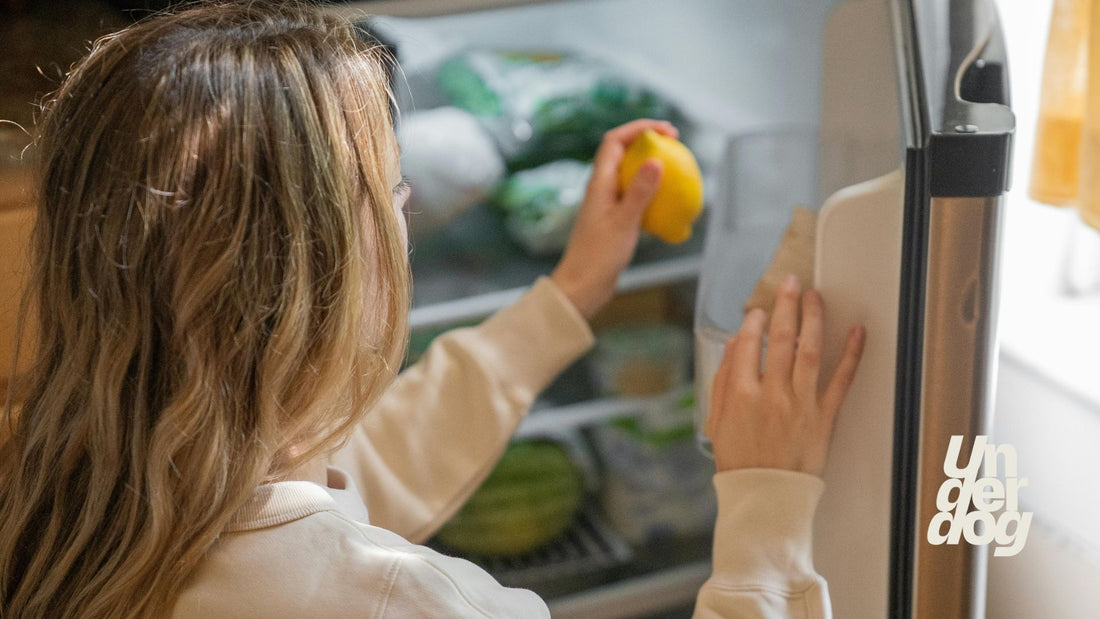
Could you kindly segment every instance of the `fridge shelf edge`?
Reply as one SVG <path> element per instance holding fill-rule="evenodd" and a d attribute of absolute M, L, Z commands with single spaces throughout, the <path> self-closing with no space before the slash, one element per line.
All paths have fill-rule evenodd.
<path fill-rule="evenodd" d="M 702 560 L 643 576 L 629 579 L 580 593 L 548 600 L 551 615 L 558 619 L 589 617 L 626 617 L 657 612 L 689 604 L 694 600 L 699 589 L 710 575 L 711 571 L 710 561 Z"/>
<path fill-rule="evenodd" d="M 633 415 L 645 407 L 661 401 L 662 396 L 631 398 L 603 398 L 567 405 L 535 409 L 523 419 L 514 438 L 530 438 L 546 436 L 568 429 L 594 424 L 598 422 Z"/>
<path fill-rule="evenodd" d="M 501 290 L 417 307 L 410 310 L 409 323 L 410 329 L 417 329 L 442 326 L 482 318 L 517 301 L 529 288 L 525 286 Z M 679 283 L 697 278 L 702 266 L 702 256 L 691 255 L 628 268 L 619 279 L 615 290 L 620 293 L 668 284 Z"/>

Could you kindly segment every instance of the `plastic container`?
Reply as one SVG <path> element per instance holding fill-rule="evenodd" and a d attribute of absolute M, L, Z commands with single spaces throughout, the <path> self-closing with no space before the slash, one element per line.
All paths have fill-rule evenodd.
<path fill-rule="evenodd" d="M 728 141 L 717 179 L 716 196 L 708 216 L 703 268 L 698 283 L 695 323 L 695 439 L 706 454 L 711 455 L 710 441 L 703 434 L 709 412 L 709 398 L 715 372 L 723 356 L 725 342 L 741 325 L 744 304 L 767 267 L 796 205 L 818 210 L 817 189 L 817 132 L 814 126 L 789 126 L 765 132 L 734 136 Z"/>
<path fill-rule="evenodd" d="M 661 400 L 660 404 L 649 407 L 636 417 L 618 420 L 593 428 L 592 435 L 596 449 L 605 470 L 600 491 L 600 503 L 607 520 L 631 545 L 640 546 L 664 540 L 706 534 L 712 529 L 716 512 L 716 500 L 711 483 L 713 465 L 696 449 L 693 438 L 691 387 L 684 385 Z"/>

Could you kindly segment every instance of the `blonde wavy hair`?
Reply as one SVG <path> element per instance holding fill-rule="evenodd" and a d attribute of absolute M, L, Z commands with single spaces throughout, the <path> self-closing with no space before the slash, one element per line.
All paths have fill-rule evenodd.
<path fill-rule="evenodd" d="M 0 449 L 0 617 L 107 617 L 168 615 L 183 583 L 254 488 L 336 448 L 393 377 L 407 343 L 408 255 L 384 169 L 395 151 L 388 74 L 393 62 L 381 47 L 365 40 L 352 24 L 329 17 L 303 4 L 207 3 L 151 18 L 99 40 L 46 103 L 36 138 L 38 213 L 33 242 L 33 314 L 40 335 L 20 412 L 6 405 L 4 425 L 10 436 Z"/>

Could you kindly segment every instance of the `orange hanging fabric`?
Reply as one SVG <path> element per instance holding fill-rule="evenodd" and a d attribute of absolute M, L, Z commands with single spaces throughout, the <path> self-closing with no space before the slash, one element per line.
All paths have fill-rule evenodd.
<path fill-rule="evenodd" d="M 1080 171 L 1081 177 L 1078 206 L 1082 218 L 1092 227 L 1100 230 L 1100 2 L 1091 0 L 1090 29 L 1088 59 L 1088 80 L 1082 138 Z"/>
<path fill-rule="evenodd" d="M 1086 122 L 1086 92 L 1094 86 L 1090 81 L 1100 82 L 1100 59 L 1092 66 L 1097 69 L 1089 73 L 1090 39 L 1090 25 L 1094 0 L 1055 0 L 1053 10 L 1043 71 L 1040 107 L 1029 195 L 1035 200 L 1054 205 L 1080 205 L 1082 187 L 1079 179 L 1083 178 L 1098 207 L 1094 212 L 1100 215 L 1100 186 L 1091 187 L 1094 174 L 1079 175 L 1082 168 L 1082 135 Z M 1090 100 L 1097 103 L 1090 112 L 1094 131 L 1100 131 L 1100 89 Z M 1084 159 L 1100 163 L 1100 151 L 1093 155 L 1089 146 Z M 1093 49 L 1093 54 L 1100 53 L 1100 49 Z M 1100 170 L 1097 166 L 1085 169 Z M 1100 132 L 1093 134 L 1100 138 Z"/>

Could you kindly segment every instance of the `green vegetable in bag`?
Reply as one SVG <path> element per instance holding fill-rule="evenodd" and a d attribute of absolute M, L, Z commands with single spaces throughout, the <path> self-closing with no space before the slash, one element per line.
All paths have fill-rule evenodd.
<path fill-rule="evenodd" d="M 505 213 L 505 227 L 513 239 L 532 255 L 545 255 L 562 251 L 567 243 L 577 212 L 583 199 L 592 168 L 590 164 L 574 160 L 560 160 L 513 174 L 502 183 L 493 198 L 493 203 Z"/>
<path fill-rule="evenodd" d="M 439 72 L 440 86 L 451 104 L 475 114 L 497 141 L 510 170 L 520 170 L 558 159 L 592 159 L 605 131 L 631 120 L 645 118 L 676 120 L 677 110 L 655 93 L 600 60 L 574 53 L 549 52 L 471 50 L 445 61 Z"/>

